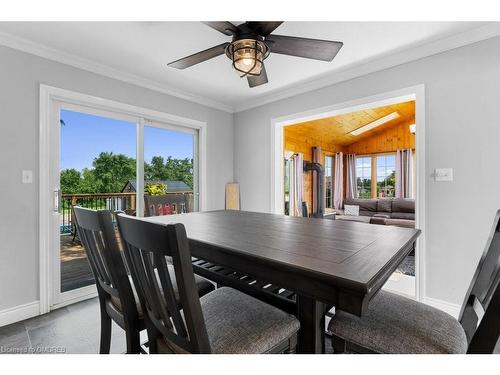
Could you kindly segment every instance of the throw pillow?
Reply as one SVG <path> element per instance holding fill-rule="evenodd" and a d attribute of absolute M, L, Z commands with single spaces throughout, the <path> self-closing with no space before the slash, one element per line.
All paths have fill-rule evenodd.
<path fill-rule="evenodd" d="M 357 205 L 344 205 L 344 215 L 349 216 L 359 216 L 359 206 Z"/>

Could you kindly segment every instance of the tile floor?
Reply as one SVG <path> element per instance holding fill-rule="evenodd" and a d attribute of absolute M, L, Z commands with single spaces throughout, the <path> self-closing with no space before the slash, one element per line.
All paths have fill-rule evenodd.
<path fill-rule="evenodd" d="M 17 351 L 24 352 L 31 350 L 36 352 L 47 351 L 61 352 L 78 354 L 82 353 L 98 353 L 99 349 L 100 325 L 99 305 L 96 297 L 89 300 L 77 303 L 28 320 L 0 328 L 0 353 Z M 126 349 L 124 331 L 113 322 L 111 349 L 111 353 L 123 353 Z"/>
<path fill-rule="evenodd" d="M 0 353 L 23 353 L 30 352 L 88 354 L 96 354 L 99 350 L 100 323 L 99 306 L 97 297 L 89 300 L 77 303 L 54 311 L 50 313 L 6 326 L 0 328 Z M 111 353 L 122 353 L 126 351 L 124 331 L 113 322 L 111 349 Z M 332 353 L 331 340 L 326 338 L 326 353 Z M 495 353 L 500 353 L 500 339 L 495 351 Z M 144 331 L 140 341 L 145 341 L 147 337 Z"/>

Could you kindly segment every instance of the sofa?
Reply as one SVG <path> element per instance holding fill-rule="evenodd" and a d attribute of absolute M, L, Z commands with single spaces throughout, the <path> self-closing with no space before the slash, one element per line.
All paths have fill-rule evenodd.
<path fill-rule="evenodd" d="M 389 225 L 413 228 L 415 227 L 415 199 L 399 198 L 362 199 L 349 198 L 344 201 L 344 205 L 350 205 L 359 206 L 359 216 L 345 215 L 343 210 L 336 210 L 335 220 L 340 220 L 351 221 L 382 225 Z"/>

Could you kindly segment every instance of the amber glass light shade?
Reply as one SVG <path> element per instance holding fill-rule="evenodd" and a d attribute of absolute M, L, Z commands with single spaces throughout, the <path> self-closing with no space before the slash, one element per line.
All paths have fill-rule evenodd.
<path fill-rule="evenodd" d="M 264 43 L 258 40 L 250 39 L 242 39 L 234 42 L 228 46 L 227 55 L 233 62 L 233 66 L 236 71 L 241 77 L 249 75 L 259 76 L 262 70 L 263 62 L 268 54 L 268 48 Z"/>

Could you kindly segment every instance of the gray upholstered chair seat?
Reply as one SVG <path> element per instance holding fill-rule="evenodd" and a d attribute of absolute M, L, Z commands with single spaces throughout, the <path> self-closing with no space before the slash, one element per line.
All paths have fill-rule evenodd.
<path fill-rule="evenodd" d="M 300 323 L 294 316 L 234 289 L 226 287 L 222 287 L 200 298 L 201 306 L 212 353 L 241 354 L 270 352 L 287 342 L 299 329 Z M 177 352 L 169 347 L 162 338 L 158 343 L 159 352 L 168 353 Z"/>
<path fill-rule="evenodd" d="M 214 284 L 208 280 L 200 276 L 195 274 L 195 281 L 198 288 L 198 293 L 200 297 L 214 290 L 215 288 Z M 173 265 L 167 264 L 168 269 L 172 283 L 176 300 L 179 304 L 180 299 Z M 136 303 L 138 312 L 140 317 L 143 317 L 143 314 L 139 298 L 132 279 L 131 276 L 129 276 L 132 289 Z M 121 312 L 121 306 L 120 299 L 117 297 L 111 296 L 111 303 Z M 157 273 L 158 281 L 159 277 Z M 159 283 L 159 284 L 161 288 L 161 283 Z"/>
<path fill-rule="evenodd" d="M 467 340 L 464 330 L 458 321 L 446 313 L 432 307 L 386 291 L 380 291 L 369 304 L 368 313 L 361 318 L 338 310 L 331 320 L 328 329 L 332 334 L 354 344 L 378 353 L 406 353 L 410 354 L 423 353 L 467 353 Z"/>

